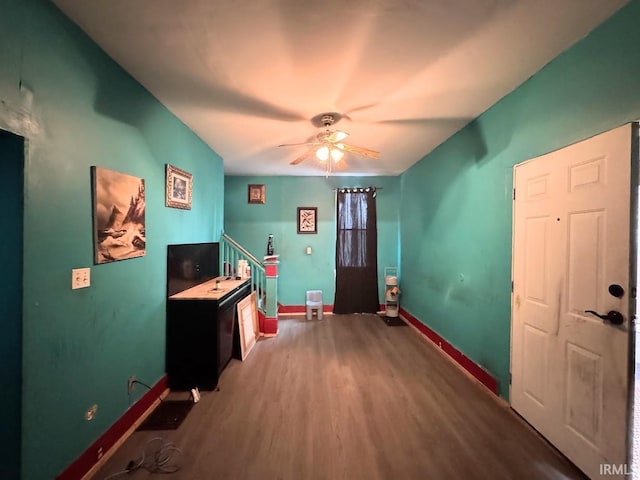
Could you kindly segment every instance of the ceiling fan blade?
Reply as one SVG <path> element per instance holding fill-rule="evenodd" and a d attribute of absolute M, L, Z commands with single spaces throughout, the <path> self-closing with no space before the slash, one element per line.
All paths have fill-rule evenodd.
<path fill-rule="evenodd" d="M 369 104 L 359 106 L 348 110 L 342 114 L 342 118 L 346 118 L 347 120 L 351 121 L 353 120 L 350 115 L 352 113 L 364 110 L 369 109 L 378 105 L 380 103 L 378 102 L 374 102 Z"/>
<path fill-rule="evenodd" d="M 469 118 L 459 117 L 460 118 L 453 117 L 449 118 L 443 117 L 436 117 L 434 118 L 412 118 L 394 119 L 380 120 L 372 123 L 406 126 L 431 127 L 458 127 L 460 128 L 468 123 L 473 119 Z"/>
<path fill-rule="evenodd" d="M 210 108 L 254 117 L 264 118 L 277 121 L 287 122 L 308 121 L 308 117 L 297 111 L 270 102 L 266 100 L 243 92 L 225 85 L 214 80 L 198 80 L 184 73 L 176 77 L 176 85 L 182 85 L 179 95 L 184 95 L 183 101 Z"/>
<path fill-rule="evenodd" d="M 332 131 L 326 138 L 327 141 L 332 143 L 336 143 L 348 137 L 349 135 L 348 133 L 338 130 L 334 131 Z"/>
<path fill-rule="evenodd" d="M 359 147 L 342 143 L 338 143 L 340 144 L 336 144 L 337 147 L 345 151 L 358 154 L 366 157 L 375 159 L 379 158 L 379 152 L 369 149 L 363 147 Z"/>
<path fill-rule="evenodd" d="M 314 152 L 311 150 L 301 155 L 295 159 L 291 162 L 290 161 L 290 165 L 297 165 L 299 164 L 310 157 Z"/>

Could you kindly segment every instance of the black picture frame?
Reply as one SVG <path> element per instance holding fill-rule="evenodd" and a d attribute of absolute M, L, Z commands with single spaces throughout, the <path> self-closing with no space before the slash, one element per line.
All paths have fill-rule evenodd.
<path fill-rule="evenodd" d="M 317 207 L 297 207 L 297 234 L 317 234 Z"/>
<path fill-rule="evenodd" d="M 265 204 L 266 200 L 266 188 L 264 184 L 248 184 L 248 204 Z"/>

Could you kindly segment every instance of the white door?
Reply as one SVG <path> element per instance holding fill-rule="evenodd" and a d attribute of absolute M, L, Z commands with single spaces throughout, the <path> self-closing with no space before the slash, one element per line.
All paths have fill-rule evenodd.
<path fill-rule="evenodd" d="M 512 336 L 511 365 L 512 371 L 511 406 L 591 478 L 599 478 L 604 464 L 624 464 L 627 460 L 627 415 L 629 319 L 630 211 L 631 125 L 625 125 L 592 138 L 515 166 L 514 180 Z M 622 314 L 622 324 L 616 325 L 584 311 L 587 309 L 606 316 L 611 310 Z M 624 293 L 620 294 L 613 285 L 621 287 Z"/>

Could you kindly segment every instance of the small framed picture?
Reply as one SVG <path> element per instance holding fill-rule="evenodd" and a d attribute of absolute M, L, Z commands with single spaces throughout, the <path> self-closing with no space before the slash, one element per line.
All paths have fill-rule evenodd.
<path fill-rule="evenodd" d="M 253 204 L 264 204 L 266 200 L 266 190 L 264 184 L 248 184 L 248 203 Z"/>
<path fill-rule="evenodd" d="M 166 166 L 166 206 L 169 207 L 183 209 L 191 209 L 192 203 L 192 174 L 168 164 Z"/>
<path fill-rule="evenodd" d="M 297 207 L 297 234 L 317 234 L 317 207 Z"/>

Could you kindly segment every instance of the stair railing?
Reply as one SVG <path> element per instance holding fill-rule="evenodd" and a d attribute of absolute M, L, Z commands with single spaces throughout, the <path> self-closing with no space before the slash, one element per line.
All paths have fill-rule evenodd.
<path fill-rule="evenodd" d="M 246 260 L 249 268 L 250 282 L 252 291 L 256 291 L 258 307 L 263 313 L 265 312 L 266 286 L 266 280 L 265 269 L 261 262 L 253 255 L 228 235 L 223 232 L 220 243 L 220 269 L 221 275 L 234 277 L 239 276 L 241 272 L 237 272 L 238 266 L 238 260 Z"/>

